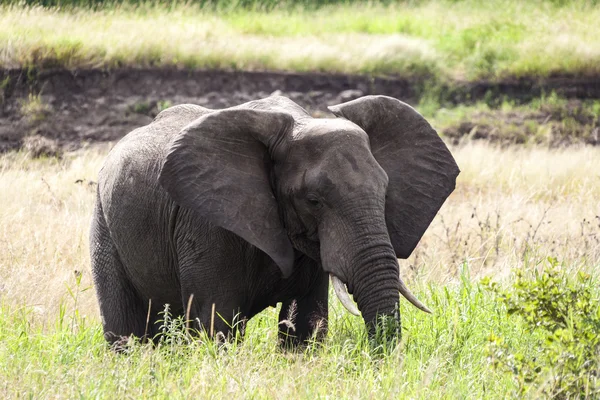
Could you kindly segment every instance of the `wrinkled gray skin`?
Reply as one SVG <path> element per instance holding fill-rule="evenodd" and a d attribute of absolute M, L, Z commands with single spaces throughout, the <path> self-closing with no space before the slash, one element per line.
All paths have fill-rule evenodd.
<path fill-rule="evenodd" d="M 397 257 L 407 258 L 453 188 L 459 171 L 449 151 L 432 128 L 416 111 L 398 100 L 382 96 L 368 96 L 330 108 L 339 119 L 315 119 L 293 101 L 283 97 L 271 97 L 217 112 L 193 105 L 176 106 L 161 112 L 151 124 L 131 132 L 111 150 L 98 179 L 98 194 L 91 230 L 91 251 L 92 269 L 107 341 L 114 342 L 125 336 L 151 337 L 158 332 L 160 314 L 167 302 L 173 315 L 189 315 L 196 328 L 210 330 L 213 303 L 219 316 L 214 317 L 214 332 L 230 333 L 234 314 L 240 320 L 249 319 L 267 307 L 282 301 L 279 326 L 293 336 L 292 343 L 299 343 L 314 334 L 321 338 L 326 332 L 329 273 L 338 277 L 352 294 L 367 325 L 372 329 L 378 316 L 397 316 L 400 281 Z M 286 329 L 285 320 L 292 314 L 294 329 Z"/>

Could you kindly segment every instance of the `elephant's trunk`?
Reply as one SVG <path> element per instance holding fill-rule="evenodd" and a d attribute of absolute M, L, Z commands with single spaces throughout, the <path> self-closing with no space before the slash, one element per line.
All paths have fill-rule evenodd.
<path fill-rule="evenodd" d="M 320 230 L 321 248 L 321 256 L 325 270 L 329 272 L 335 277 L 332 281 L 337 294 L 346 308 L 351 312 L 355 312 L 340 281 L 346 284 L 348 292 L 352 294 L 366 323 L 371 326 L 375 325 L 378 316 L 393 316 L 399 320 L 398 307 L 399 291 L 403 291 L 406 297 L 420 303 L 406 290 L 406 286 L 400 281 L 398 262 L 387 231 L 382 206 L 380 212 L 362 213 L 361 218 L 351 217 L 361 213 L 355 212 L 344 215 L 337 215 L 335 219 L 328 221 L 322 225 Z"/>
<path fill-rule="evenodd" d="M 353 295 L 365 321 L 369 325 L 374 325 L 378 316 L 394 316 L 398 319 L 399 283 L 399 275 L 397 258 L 390 244 L 384 244 L 359 248 L 351 265 L 351 269 L 354 273 L 348 284 L 348 289 Z"/>
<path fill-rule="evenodd" d="M 430 312 L 408 289 L 400 277 L 398 261 L 387 230 L 383 204 L 361 204 L 360 209 L 338 209 L 338 213 L 324 220 L 319 229 L 321 248 L 321 257 L 324 269 L 339 279 L 332 279 L 336 293 L 346 308 L 351 312 L 355 312 L 340 281 L 346 284 L 348 292 L 352 294 L 365 321 L 370 328 L 374 328 L 379 317 L 391 317 L 399 323 L 399 293 L 421 310 Z"/>

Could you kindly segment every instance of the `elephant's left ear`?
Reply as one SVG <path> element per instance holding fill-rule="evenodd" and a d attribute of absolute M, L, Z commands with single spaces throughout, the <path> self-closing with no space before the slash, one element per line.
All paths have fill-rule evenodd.
<path fill-rule="evenodd" d="M 270 181 L 272 162 L 269 154 L 275 144 L 292 131 L 294 123 L 293 117 L 286 113 L 237 107 L 205 114 L 185 127 L 174 140 L 160 172 L 159 181 L 175 203 L 194 211 L 207 220 L 234 233 L 270 256 L 280 268 L 284 277 L 290 277 L 294 264 L 294 251 L 280 217 L 279 205 L 273 193 Z"/>
<path fill-rule="evenodd" d="M 399 258 L 408 258 L 440 208 L 455 187 L 456 178 L 460 171 L 449 150 L 433 128 L 418 112 L 408 105 L 396 99 L 385 96 L 367 96 L 329 108 L 336 116 L 345 118 L 360 126 L 369 136 L 372 154 L 388 175 L 389 181 L 386 203 L 386 221 L 392 244 Z"/>

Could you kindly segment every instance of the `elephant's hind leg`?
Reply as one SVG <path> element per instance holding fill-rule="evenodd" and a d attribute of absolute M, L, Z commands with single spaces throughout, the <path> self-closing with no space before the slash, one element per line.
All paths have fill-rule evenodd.
<path fill-rule="evenodd" d="M 123 266 L 110 235 L 98 200 L 94 212 L 90 235 L 90 242 L 91 260 L 93 277 L 101 312 L 105 340 L 112 344 L 123 340 L 132 335 L 142 338 L 147 334 L 151 335 L 146 325 L 148 305 L 141 300 L 125 275 Z"/>

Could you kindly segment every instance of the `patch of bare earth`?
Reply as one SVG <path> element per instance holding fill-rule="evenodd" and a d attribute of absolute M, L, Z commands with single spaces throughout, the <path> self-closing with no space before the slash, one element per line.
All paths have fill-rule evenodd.
<path fill-rule="evenodd" d="M 148 124 L 161 110 L 177 104 L 191 103 L 214 109 L 225 108 L 274 94 L 285 95 L 301 105 L 314 115 L 326 113 L 327 106 L 350 100 L 374 92 L 369 79 L 364 77 L 262 73 L 161 70 L 126 70 L 109 73 L 97 70 L 79 72 L 59 71 L 46 73 L 32 78 L 27 76 L 25 71 L 15 71 L 6 74 L 0 98 L 0 153 L 32 145 L 40 155 L 46 152 L 39 146 L 50 148 L 54 146 L 68 150 L 84 146 L 88 143 L 116 141 L 133 129 Z M 397 84 L 395 88 L 412 97 L 409 87 Z"/>
<path fill-rule="evenodd" d="M 31 73 L 25 70 L 11 71 L 0 71 L 0 152 L 24 148 L 34 155 L 59 155 L 61 151 L 84 147 L 90 143 L 116 141 L 133 129 L 147 124 L 163 109 L 176 104 L 191 103 L 215 109 L 228 107 L 273 94 L 285 95 L 304 107 L 315 116 L 328 115 L 327 106 L 347 101 L 367 94 L 386 94 L 416 105 L 427 82 L 396 78 L 376 78 L 364 76 L 262 72 L 196 71 L 153 69 L 123 69 L 108 72 L 100 70 L 71 71 L 61 70 Z M 578 98 L 600 98 L 600 83 L 590 84 L 589 80 L 566 80 L 562 78 L 542 84 L 527 80 L 496 84 L 485 83 L 469 84 L 457 89 L 446 88 L 444 96 L 450 102 L 458 103 L 466 99 L 474 100 L 489 96 L 504 96 L 522 101 L 551 89 L 563 96 L 573 98 L 566 107 L 542 109 L 535 111 L 516 111 L 505 112 L 498 110 L 476 112 L 465 119 L 446 127 L 438 127 L 440 132 L 455 143 L 470 139 L 481 139 L 503 143 L 547 143 L 553 146 L 576 143 L 599 144 L 598 117 L 585 112 Z"/>

